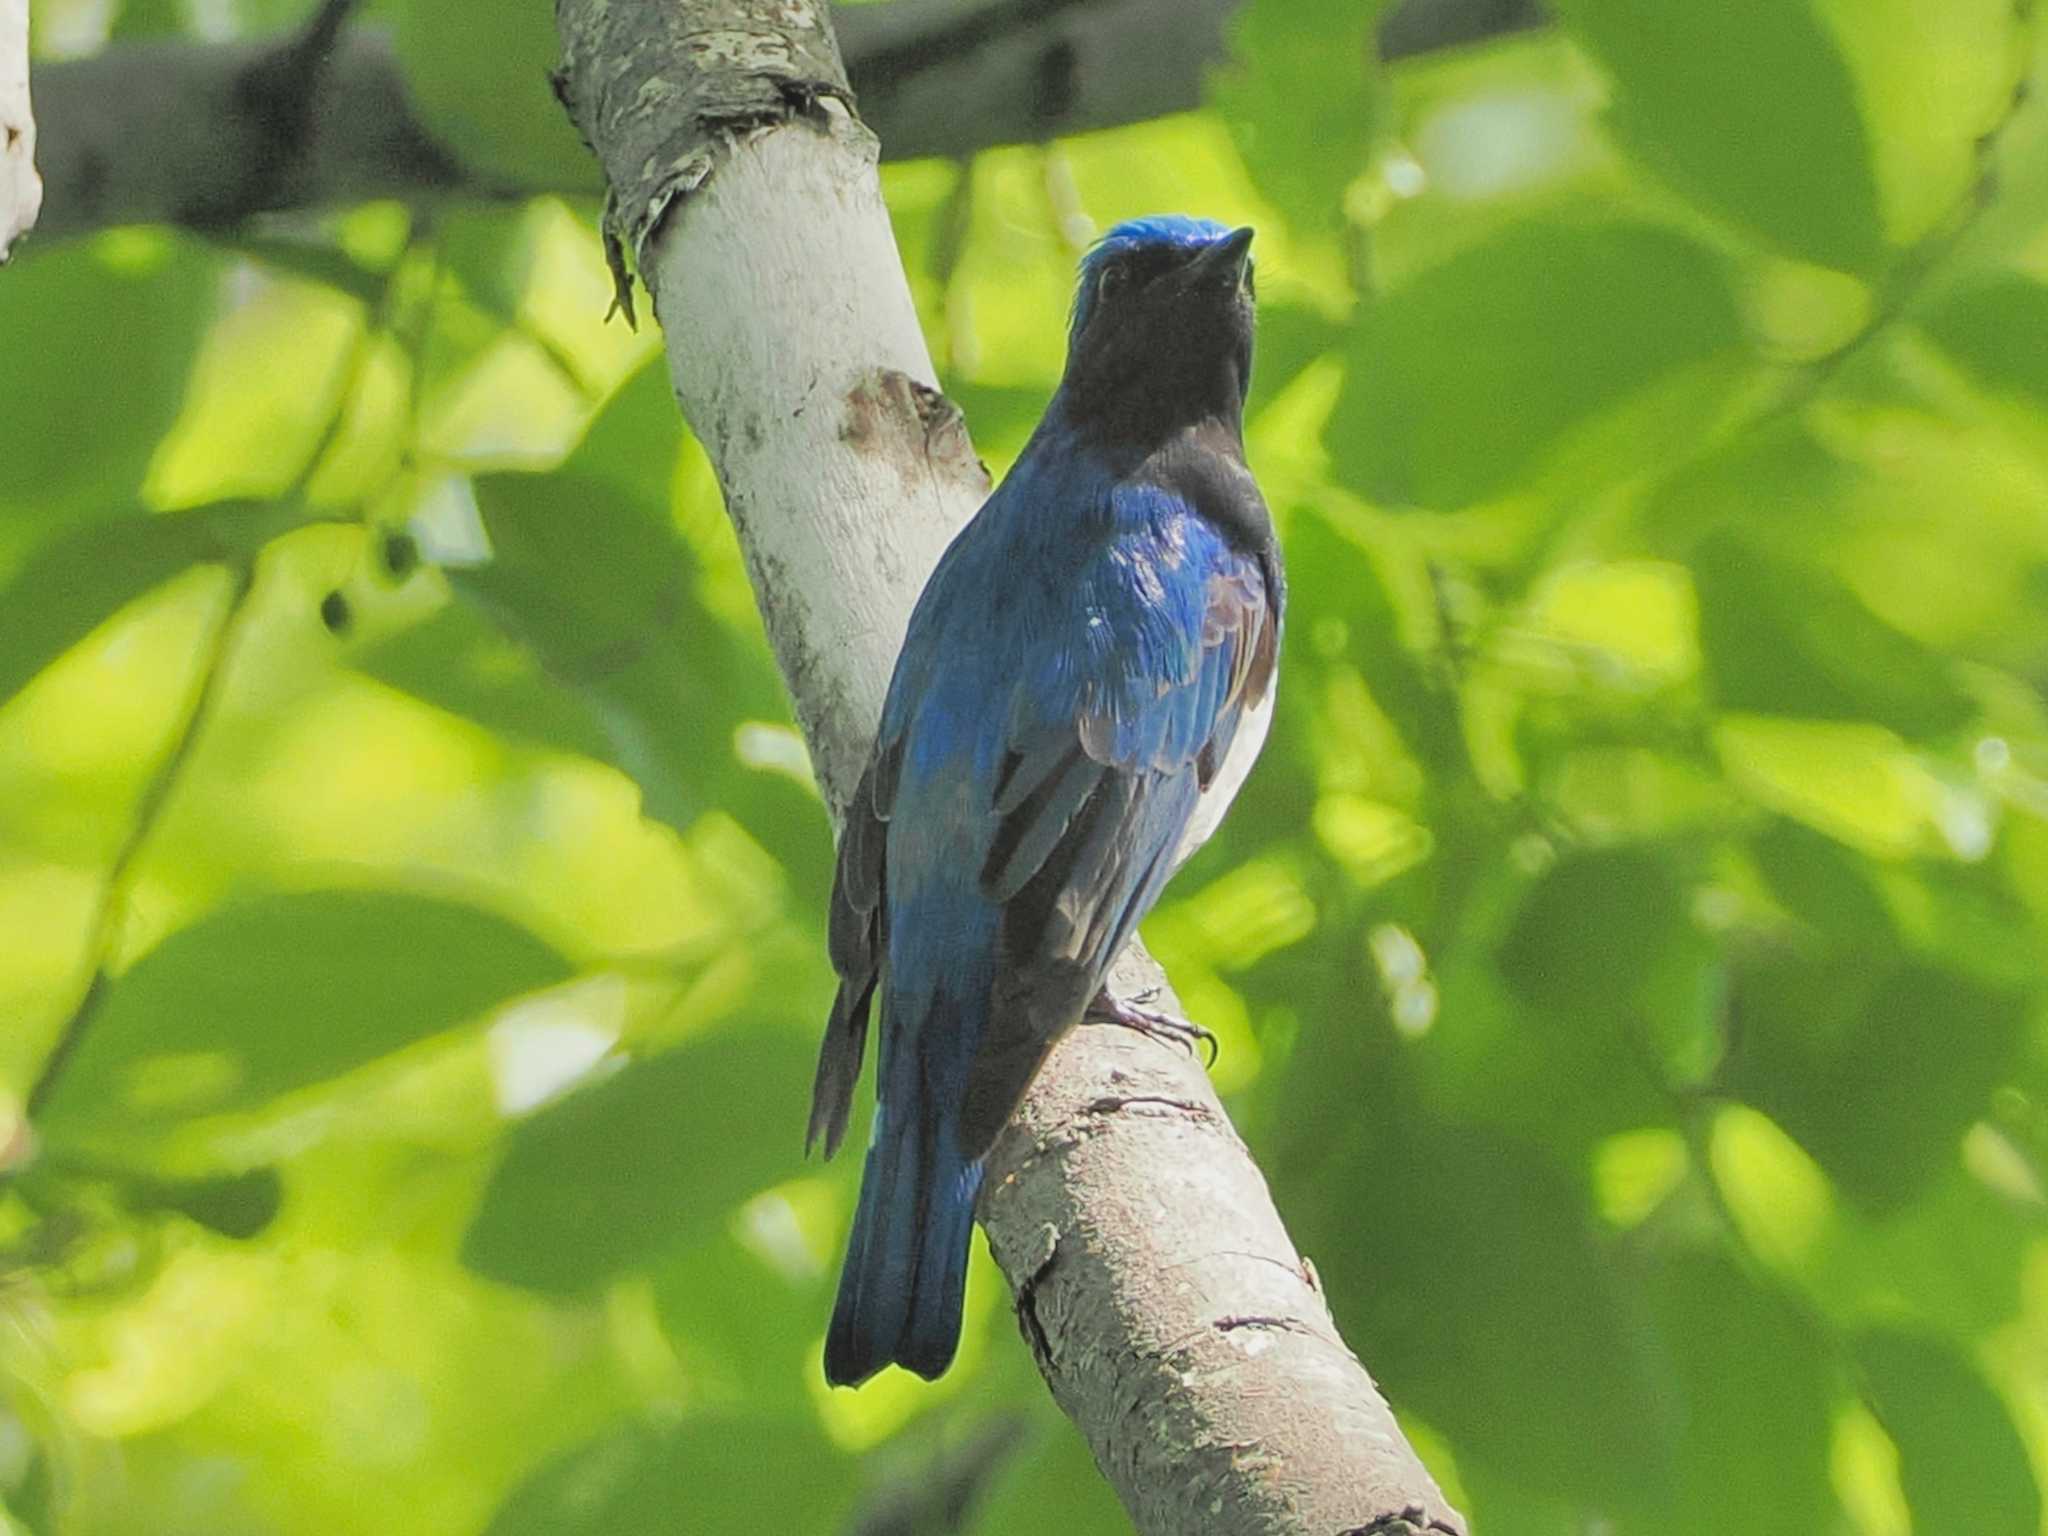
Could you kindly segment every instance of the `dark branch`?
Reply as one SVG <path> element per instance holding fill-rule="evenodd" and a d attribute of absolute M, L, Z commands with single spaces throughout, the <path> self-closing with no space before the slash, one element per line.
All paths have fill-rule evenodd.
<path fill-rule="evenodd" d="M 1392 9 L 1378 28 L 1381 57 L 1388 61 L 1488 41 L 1539 27 L 1549 21 L 1548 8 L 1541 0 L 1408 0 Z"/>
<path fill-rule="evenodd" d="M 413 110 L 397 59 L 381 31 L 360 25 L 343 28 L 352 0 L 325 0 L 307 26 L 279 43 L 136 43 L 81 60 L 46 64 L 36 76 L 46 199 L 39 228 L 46 239 L 141 221 L 219 229 L 260 213 L 331 207 L 377 198 L 507 198 L 544 192 L 595 193 L 598 181 L 509 185 L 462 161 L 429 133 Z M 862 114 L 890 158 L 969 155 L 981 149 L 1141 121 L 1200 105 L 1208 71 L 1225 58 L 1231 0 L 893 0 L 835 10 L 835 24 Z M 1382 55 L 1395 59 L 1512 33 L 1542 21 L 1537 0 L 1405 0 L 1381 26 Z"/>

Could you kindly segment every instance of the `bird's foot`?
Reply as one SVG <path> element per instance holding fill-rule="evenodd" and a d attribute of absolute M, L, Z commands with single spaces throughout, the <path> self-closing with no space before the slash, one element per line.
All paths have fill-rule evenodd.
<path fill-rule="evenodd" d="M 1219 1053 L 1219 1043 L 1214 1033 L 1200 1025 L 1178 1016 L 1149 1009 L 1115 997 L 1104 987 L 1089 1004 L 1084 1014 L 1084 1022 L 1110 1023 L 1137 1030 L 1153 1038 L 1177 1044 L 1192 1053 L 1198 1041 L 1207 1048 L 1207 1064 L 1213 1067 Z"/>

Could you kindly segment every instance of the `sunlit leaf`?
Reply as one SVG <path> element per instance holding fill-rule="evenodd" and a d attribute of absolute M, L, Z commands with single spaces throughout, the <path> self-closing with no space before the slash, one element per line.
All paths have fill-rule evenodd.
<path fill-rule="evenodd" d="M 70 528 L 33 552 L 0 589 L 0 609 L 8 617 L 0 629 L 0 703 L 13 696 L 36 674 L 128 604 L 194 564 L 249 557 L 264 541 L 303 520 L 303 513 L 289 506 L 237 501 L 172 514 L 132 516 Z"/>
<path fill-rule="evenodd" d="M 599 720 L 574 692 L 547 675 L 530 650 L 515 643 L 479 611 L 466 604 L 453 604 L 423 623 L 398 632 L 352 659 L 372 677 L 510 737 L 607 761 L 613 760 L 611 742 Z"/>
<path fill-rule="evenodd" d="M 46 1111 L 45 1127 L 54 1138 L 100 1138 L 175 1117 L 253 1106 L 280 1093 L 329 1079 L 431 1034 L 467 1021 L 510 997 L 567 979 L 569 964 L 534 936 L 491 914 L 427 897 L 388 891 L 321 891 L 268 897 L 231 905 L 168 938 L 114 981 Z"/>
<path fill-rule="evenodd" d="M 1815 10 L 1832 33 L 1855 79 L 1857 100 L 1866 124 L 1874 177 L 1889 239 L 1899 245 L 1927 236 L 1966 207 L 1987 168 L 1984 141 L 2014 104 L 2014 91 L 2024 65 L 2025 8 L 2011 0 L 1949 0 L 1931 7 L 1922 0 L 1816 0 Z"/>

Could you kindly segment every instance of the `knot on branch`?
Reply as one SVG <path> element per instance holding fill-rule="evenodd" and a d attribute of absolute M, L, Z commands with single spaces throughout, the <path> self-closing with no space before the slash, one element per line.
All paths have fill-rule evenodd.
<path fill-rule="evenodd" d="M 985 495 L 991 481 L 987 469 L 974 452 L 961 410 L 939 390 L 896 369 L 876 368 L 863 373 L 847 392 L 839 438 L 855 451 L 890 458 L 909 483 L 933 474 L 948 478 L 957 477 L 977 496 Z"/>
<path fill-rule="evenodd" d="M 1420 1506 L 1410 1505 L 1397 1512 L 1381 1515 L 1365 1525 L 1352 1527 L 1340 1532 L 1336 1536 L 1425 1536 L 1429 1533 L 1438 1533 L 1442 1536 L 1465 1536 L 1461 1527 L 1430 1515 Z"/>

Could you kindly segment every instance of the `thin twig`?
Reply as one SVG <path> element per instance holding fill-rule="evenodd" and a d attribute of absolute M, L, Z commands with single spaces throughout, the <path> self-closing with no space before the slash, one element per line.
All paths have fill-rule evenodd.
<path fill-rule="evenodd" d="M 211 636 L 185 717 L 138 798 L 129 828 L 112 860 L 86 948 L 93 968 L 87 986 L 60 1032 L 27 1098 L 27 1111 L 31 1124 L 45 1107 L 102 1002 L 111 977 L 110 967 L 133 865 L 156 826 L 199 737 L 202 725 L 215 707 L 233 635 L 254 582 L 256 555 L 246 555 L 232 568 L 234 580 L 224 611 Z"/>
<path fill-rule="evenodd" d="M 256 579 L 261 550 L 248 550 L 227 562 L 233 581 L 226 606 L 207 645 L 188 708 L 169 745 L 137 799 L 127 832 L 113 856 L 85 948 L 92 968 L 87 984 L 61 1029 L 27 1097 L 26 1110 L 31 1125 L 44 1110 L 97 1013 L 112 979 L 111 966 L 133 866 L 153 833 L 205 726 L 216 707 L 234 637 Z M 279 501 L 304 504 L 310 487 L 346 428 L 350 407 L 379 338 L 384 334 L 395 281 L 391 282 L 379 302 L 366 313 L 364 324 L 340 365 L 340 378 L 332 412 Z"/>

